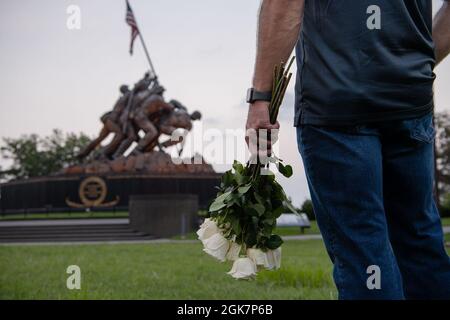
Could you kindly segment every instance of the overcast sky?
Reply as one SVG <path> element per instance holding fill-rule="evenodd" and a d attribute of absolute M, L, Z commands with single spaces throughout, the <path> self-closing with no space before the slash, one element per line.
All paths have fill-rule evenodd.
<path fill-rule="evenodd" d="M 124 21 L 125 0 L 0 0 L 0 88 L 0 137 L 17 137 L 23 134 L 36 133 L 42 135 L 49 134 L 53 128 L 59 128 L 66 132 L 84 132 L 93 137 L 100 129 L 99 116 L 111 108 L 118 96 L 118 88 L 121 83 L 132 84 L 141 77 L 148 67 L 140 43 L 136 42 L 134 56 L 130 57 L 128 50 L 130 30 Z M 243 128 L 247 110 L 243 102 L 246 89 L 250 86 L 255 50 L 256 18 L 259 0 L 130 0 L 161 81 L 167 90 L 166 97 L 179 99 L 192 110 L 197 109 L 203 113 L 203 127 Z M 292 84 L 285 103 L 282 123 L 280 156 L 294 165 L 295 176 L 289 180 L 281 179 L 288 193 L 298 203 L 309 196 L 295 140 L 295 131 L 292 125 L 293 110 Z M 450 58 L 437 68 L 436 95 L 437 110 L 450 109 Z M 68 5 L 77 5 L 81 10 L 81 30 L 70 30 L 65 26 L 68 16 L 66 12 Z M 442 2 L 435 0 L 435 10 Z M 199 129 L 198 123 L 193 130 Z"/>

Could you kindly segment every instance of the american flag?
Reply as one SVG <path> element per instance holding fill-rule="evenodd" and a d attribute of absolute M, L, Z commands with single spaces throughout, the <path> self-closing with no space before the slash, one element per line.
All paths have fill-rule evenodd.
<path fill-rule="evenodd" d="M 139 30 L 135 19 L 134 14 L 128 1 L 129 0 L 126 0 L 127 9 L 126 16 L 126 22 L 131 28 L 131 35 L 130 49 L 129 51 L 131 56 L 133 53 L 133 47 L 135 38 L 139 35 Z"/>

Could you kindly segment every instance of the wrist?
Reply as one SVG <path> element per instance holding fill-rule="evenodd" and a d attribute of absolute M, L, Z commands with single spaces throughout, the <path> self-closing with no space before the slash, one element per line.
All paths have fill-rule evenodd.
<path fill-rule="evenodd" d="M 247 95 L 246 102 L 252 104 L 255 102 L 260 101 L 270 102 L 272 98 L 272 94 L 271 90 L 269 91 L 259 91 L 254 88 L 251 88 L 247 90 Z"/>
<path fill-rule="evenodd" d="M 253 78 L 252 85 L 255 90 L 264 92 L 273 90 L 272 89 L 273 79 L 273 67 L 265 71 L 261 70 L 258 69 L 260 68 L 255 67 L 255 72 Z"/>
<path fill-rule="evenodd" d="M 267 84 L 263 83 L 254 83 L 253 86 L 254 90 L 262 92 L 267 92 L 272 90 L 272 85 L 271 83 Z"/>
<path fill-rule="evenodd" d="M 256 101 L 252 103 L 249 104 L 249 108 L 254 109 L 258 109 L 263 108 L 267 109 L 270 103 L 270 102 L 259 100 L 261 101 Z"/>

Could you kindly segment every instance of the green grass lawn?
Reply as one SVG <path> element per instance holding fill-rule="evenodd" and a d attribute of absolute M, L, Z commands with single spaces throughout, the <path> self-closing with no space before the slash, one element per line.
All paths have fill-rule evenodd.
<path fill-rule="evenodd" d="M 299 227 L 280 227 L 275 229 L 274 233 L 283 236 L 300 235 L 302 234 Z M 305 235 L 312 234 L 320 234 L 320 230 L 319 229 L 316 221 L 311 221 L 311 227 L 307 229 L 303 230 Z M 194 231 L 193 233 L 189 233 L 183 237 L 179 236 L 173 237 L 173 239 L 197 239 L 197 236 Z M 442 221 L 443 226 L 450 226 L 450 218 L 443 218 Z"/>
<path fill-rule="evenodd" d="M 450 226 L 450 217 L 446 217 L 448 218 L 443 218 L 441 219 L 442 221 L 443 226 Z"/>
<path fill-rule="evenodd" d="M 274 233 L 279 235 L 281 236 L 302 235 L 302 234 L 308 235 L 313 234 L 320 234 L 319 228 L 318 227 L 316 221 L 311 221 L 311 228 L 306 229 L 305 228 L 304 233 L 301 233 L 301 231 L 299 227 L 280 227 L 275 229 Z M 178 240 L 182 239 L 187 240 L 193 240 L 198 238 L 195 232 L 191 232 L 193 233 L 189 233 L 184 236 L 176 236 L 172 238 Z"/>
<path fill-rule="evenodd" d="M 254 281 L 239 281 L 233 279 L 225 273 L 231 268 L 231 264 L 218 262 L 203 252 L 201 243 L 131 244 L 102 245 L 36 246 L 0 246 L 0 299 L 335 299 L 337 295 L 331 276 L 331 265 L 321 241 L 288 241 L 283 246 L 282 268 L 277 271 L 261 271 Z M 66 268 L 70 265 L 79 265 L 82 275 L 81 290 L 67 290 L 66 285 Z"/>
<path fill-rule="evenodd" d="M 196 243 L 122 244 L 31 246 L 0 246 L 0 299 L 222 299 L 335 299 L 337 295 L 331 276 L 332 267 L 321 240 L 286 241 L 283 247 L 283 257 L 281 270 L 275 271 L 261 271 L 254 281 L 237 281 L 225 274 L 231 267 L 231 263 L 220 263 L 203 252 L 200 242 Z M 67 290 L 66 285 L 66 268 L 70 265 L 77 265 L 81 268 L 82 276 L 81 290 Z M 450 233 L 444 237 L 450 242 Z"/>

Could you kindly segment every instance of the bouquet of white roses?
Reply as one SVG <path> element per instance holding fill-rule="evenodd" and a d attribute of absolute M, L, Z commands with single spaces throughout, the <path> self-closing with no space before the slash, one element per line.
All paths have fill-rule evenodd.
<path fill-rule="evenodd" d="M 222 177 L 218 195 L 209 208 L 209 216 L 200 227 L 197 233 L 198 237 L 203 243 L 205 252 L 223 262 L 227 260 L 234 262 L 231 271 L 227 273 L 238 279 L 249 279 L 255 277 L 258 269 L 265 268 L 269 270 L 279 269 L 281 261 L 281 246 L 283 242 L 280 236 L 273 233 L 277 219 L 287 207 L 295 211 L 282 188 L 277 182 L 274 175 L 268 168 L 271 163 L 276 165 L 280 173 L 287 177 L 292 176 L 292 168 L 274 155 L 270 155 L 266 164 L 262 164 L 258 156 L 254 164 L 249 163 L 245 166 L 235 160 L 232 170 L 226 172 Z M 293 61 L 293 57 L 286 69 L 283 63 L 274 69 L 273 97 L 269 107 L 270 121 L 275 123 L 288 85 L 292 75 L 289 71 Z M 261 169 L 265 169 L 265 174 L 261 174 Z"/>

